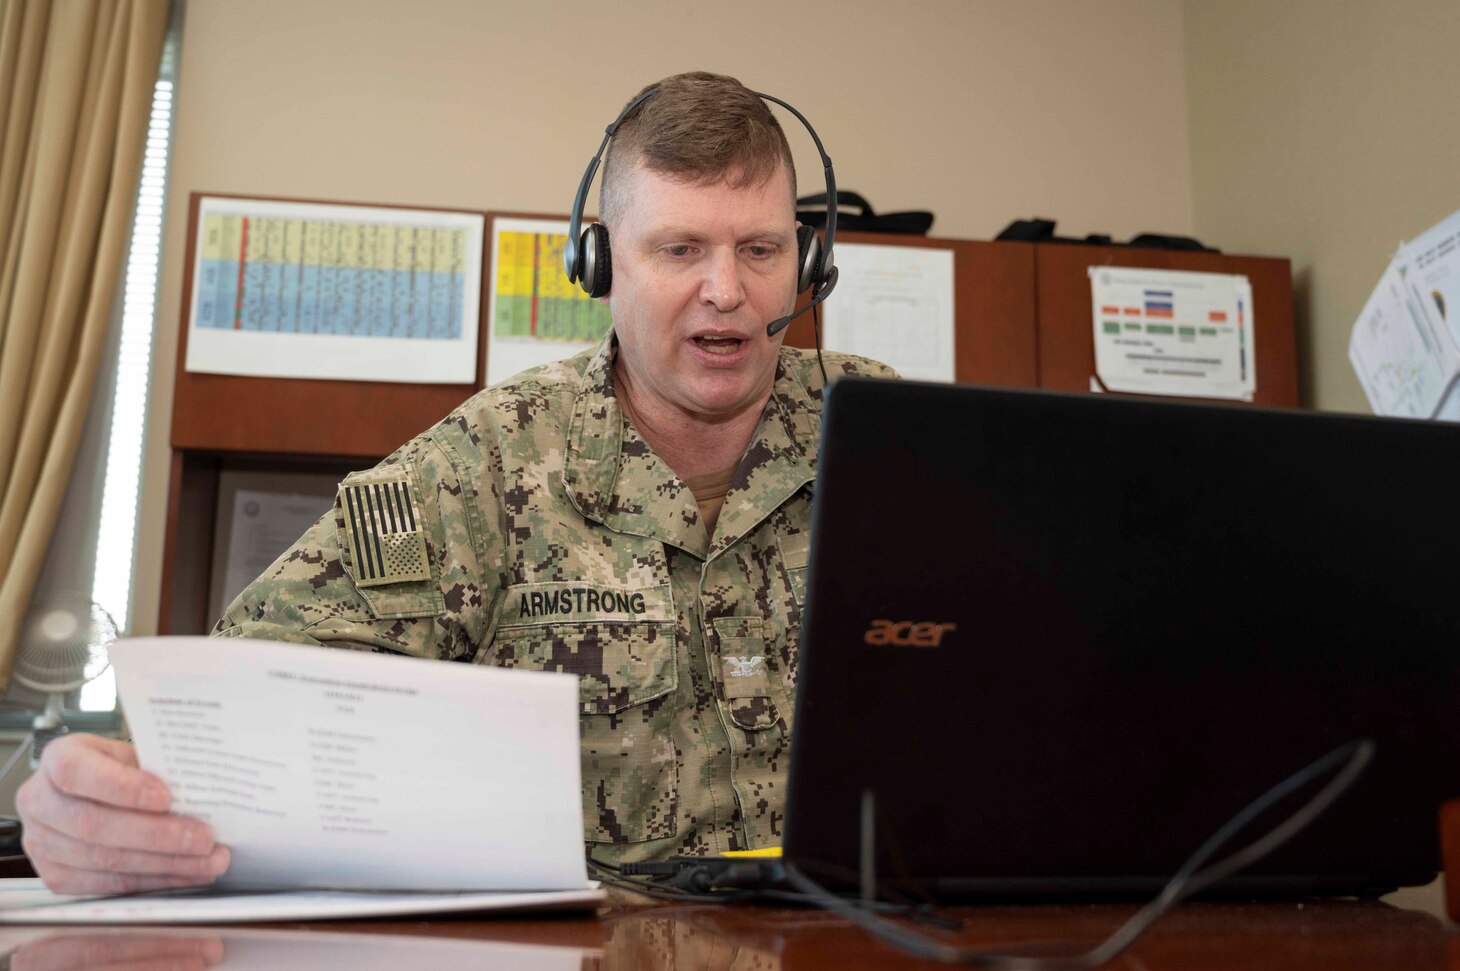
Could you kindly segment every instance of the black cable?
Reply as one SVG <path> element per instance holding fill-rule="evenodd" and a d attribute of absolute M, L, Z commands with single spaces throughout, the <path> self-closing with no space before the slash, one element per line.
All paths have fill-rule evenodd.
<path fill-rule="evenodd" d="M 725 891 L 703 894 L 671 886 L 657 884 L 649 880 L 635 880 L 621 874 L 618 867 L 598 861 L 589 853 L 586 857 L 587 864 L 601 882 L 658 899 L 705 903 L 723 903 L 749 899 L 755 895 L 756 891 Z"/>
<path fill-rule="evenodd" d="M 823 380 L 823 396 L 829 381 L 822 356 L 821 340 L 819 326 L 819 306 L 812 305 L 814 340 L 818 363 Z"/>
<path fill-rule="evenodd" d="M 724 888 L 706 892 L 698 892 L 673 884 L 656 882 L 652 879 L 635 879 L 623 873 L 621 867 L 595 859 L 590 852 L 584 856 L 589 867 L 600 881 L 616 888 L 628 890 L 658 899 L 689 903 L 741 903 L 750 902 L 813 906 L 819 902 L 799 891 L 770 888 L 740 889 Z M 958 929 L 956 923 L 940 917 L 931 911 L 931 904 L 873 901 L 871 910 L 905 916 L 917 922 L 952 930 Z"/>
<path fill-rule="evenodd" d="M 997 949 L 956 947 L 867 912 L 856 903 L 829 892 L 788 863 L 784 866 L 788 882 L 826 909 L 842 916 L 869 933 L 913 955 L 950 964 L 967 964 L 1004 971 L 1086 971 L 1115 959 L 1175 904 L 1266 856 L 1310 824 L 1352 785 L 1373 758 L 1374 742 L 1360 738 L 1333 751 L 1273 787 L 1219 828 L 1177 871 L 1154 900 L 1148 903 L 1101 943 L 1083 953 L 1042 957 Z M 1203 870 L 1202 865 L 1223 845 L 1273 805 L 1336 768 L 1338 772 L 1315 796 L 1265 835 Z"/>

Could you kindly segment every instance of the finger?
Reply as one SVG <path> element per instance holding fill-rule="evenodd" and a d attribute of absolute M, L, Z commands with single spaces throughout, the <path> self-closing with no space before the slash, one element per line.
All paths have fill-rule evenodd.
<path fill-rule="evenodd" d="M 171 804 L 171 795 L 164 783 L 155 776 L 138 768 L 134 748 L 126 743 L 88 735 L 78 735 L 47 744 L 41 759 L 40 770 L 59 789 L 67 794 L 126 808 L 152 812 L 165 812 Z"/>
<path fill-rule="evenodd" d="M 98 751 L 117 761 L 136 768 L 139 764 L 137 757 L 135 745 L 129 742 L 96 734 L 78 732 L 66 737 L 76 739 L 75 744 L 82 745 Z"/>
<path fill-rule="evenodd" d="M 36 869 L 48 888 L 56 893 L 66 895 L 113 895 L 139 893 L 149 891 L 207 886 L 212 880 L 207 878 L 133 874 L 93 871 L 45 862 Z"/>
<path fill-rule="evenodd" d="M 26 826 L 34 826 L 37 822 L 83 843 L 166 854 L 187 855 L 206 855 L 212 852 L 214 843 L 210 829 L 201 821 L 174 814 L 137 812 L 67 795 L 59 791 L 45 779 L 33 777 L 27 788 L 17 794 L 17 805 Z M 28 832 L 23 834 L 23 840 L 29 840 Z"/>
<path fill-rule="evenodd" d="M 27 856 L 34 860 L 44 860 L 79 869 L 141 874 L 214 878 L 226 870 L 230 857 L 229 850 L 216 844 L 207 855 L 185 855 L 151 852 L 83 842 L 65 834 L 43 823 L 33 821 L 25 830 Z"/>

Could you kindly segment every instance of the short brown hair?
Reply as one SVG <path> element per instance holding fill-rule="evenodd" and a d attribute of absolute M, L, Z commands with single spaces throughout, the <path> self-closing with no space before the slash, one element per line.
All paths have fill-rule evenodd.
<path fill-rule="evenodd" d="M 764 101 L 735 78 L 704 72 L 690 72 L 669 77 L 642 90 L 658 90 L 623 120 L 610 143 L 602 176 L 599 217 L 608 226 L 623 206 L 620 174 L 641 161 L 651 170 L 707 185 L 727 179 L 733 188 L 766 183 L 784 163 L 790 178 L 794 208 L 796 177 L 789 145 L 781 126 Z"/>

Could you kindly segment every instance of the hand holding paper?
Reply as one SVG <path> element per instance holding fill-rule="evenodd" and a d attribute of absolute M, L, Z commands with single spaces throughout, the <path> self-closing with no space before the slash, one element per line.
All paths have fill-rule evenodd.
<path fill-rule="evenodd" d="M 588 887 L 583 860 L 576 677 L 554 673 L 518 671 L 240 639 L 143 638 L 113 645 L 119 687 L 144 769 L 156 773 L 173 790 L 175 810 L 205 821 L 234 859 L 218 886 L 238 888 L 319 888 L 381 890 L 550 890 Z"/>
<path fill-rule="evenodd" d="M 24 822 L 24 850 L 36 870 L 56 892 L 75 894 L 110 894 L 206 885 L 228 867 L 229 850 L 215 844 L 207 825 L 169 812 L 172 797 L 161 780 L 139 769 L 134 749 L 124 742 L 78 733 L 57 739 L 47 746 L 38 769 L 17 793 L 17 806 Z"/>

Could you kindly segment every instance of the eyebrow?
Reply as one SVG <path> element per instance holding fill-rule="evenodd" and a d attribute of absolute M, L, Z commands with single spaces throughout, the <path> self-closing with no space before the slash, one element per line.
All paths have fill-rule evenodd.
<path fill-rule="evenodd" d="M 704 232 L 685 226 L 667 225 L 651 229 L 645 236 L 651 240 L 670 238 L 701 240 L 706 237 Z M 794 238 L 794 234 L 779 229 L 761 228 L 741 237 L 740 242 L 758 239 L 769 239 L 784 242 Z"/>

